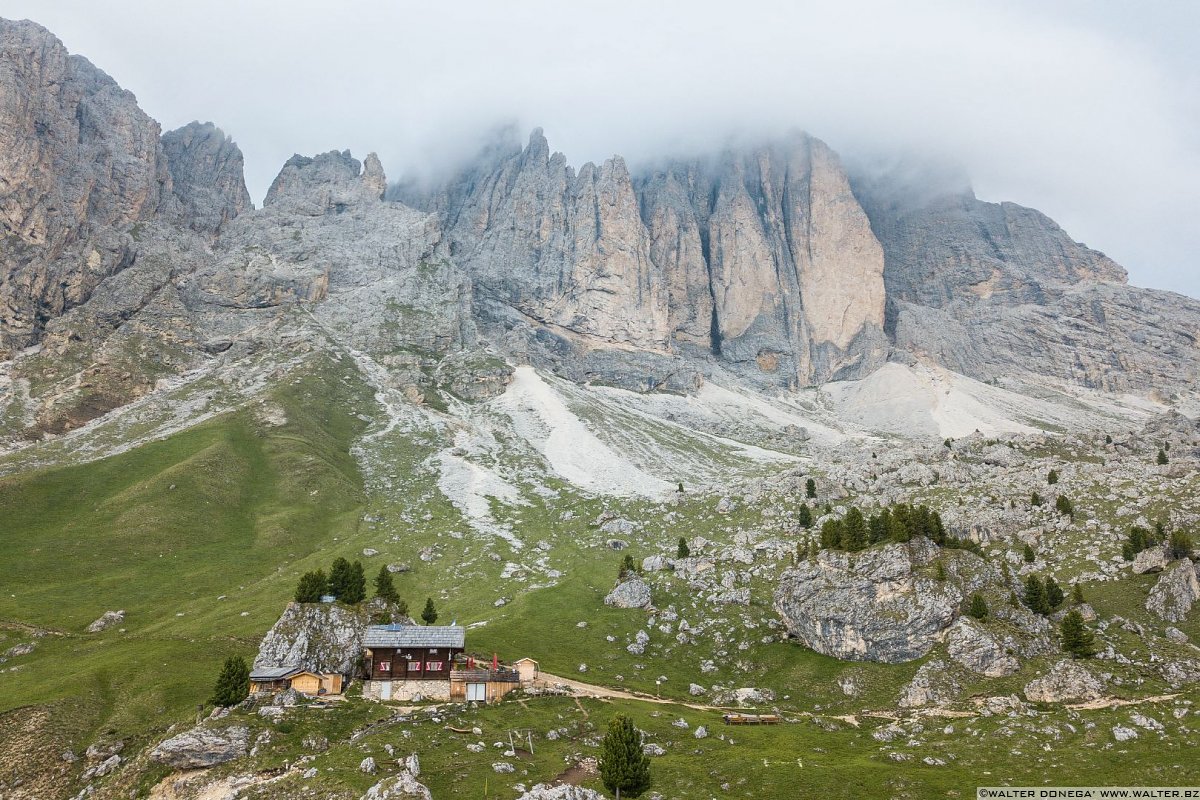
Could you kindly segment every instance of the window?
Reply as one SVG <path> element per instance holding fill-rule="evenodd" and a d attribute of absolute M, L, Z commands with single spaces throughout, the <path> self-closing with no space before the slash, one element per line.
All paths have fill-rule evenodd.
<path fill-rule="evenodd" d="M 427 671 L 441 671 L 443 667 L 443 662 L 437 661 L 432 661 L 427 663 L 426 668 Z"/>
<path fill-rule="evenodd" d="M 408 664 L 408 671 L 413 672 L 421 672 L 421 662 L 417 661 L 410 661 Z"/>
<path fill-rule="evenodd" d="M 436 654 L 438 653 L 438 649 L 436 648 L 431 648 L 427 651 L 432 654 Z"/>
<path fill-rule="evenodd" d="M 379 661 L 378 664 L 378 670 L 382 672 L 391 672 L 391 661 Z"/>

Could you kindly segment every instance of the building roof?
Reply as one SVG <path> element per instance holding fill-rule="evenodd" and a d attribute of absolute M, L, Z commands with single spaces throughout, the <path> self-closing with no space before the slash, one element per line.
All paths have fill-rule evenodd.
<path fill-rule="evenodd" d="M 368 648 L 463 648 L 465 644 L 465 630 L 460 626 L 427 626 L 392 624 L 369 626 L 366 631 L 364 644 Z"/>
<path fill-rule="evenodd" d="M 284 680 L 302 672 L 302 668 L 289 666 L 277 666 L 275 667 L 265 667 L 255 668 L 251 673 L 249 678 L 253 681 L 271 681 Z"/>

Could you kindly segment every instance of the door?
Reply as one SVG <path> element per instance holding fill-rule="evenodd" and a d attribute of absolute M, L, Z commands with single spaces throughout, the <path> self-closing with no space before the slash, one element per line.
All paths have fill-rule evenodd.
<path fill-rule="evenodd" d="M 466 700 L 469 702 L 477 702 L 486 703 L 486 683 L 468 683 L 466 686 Z"/>
<path fill-rule="evenodd" d="M 389 680 L 381 682 L 380 693 L 381 700 L 390 701 L 392 697 L 392 681 Z"/>

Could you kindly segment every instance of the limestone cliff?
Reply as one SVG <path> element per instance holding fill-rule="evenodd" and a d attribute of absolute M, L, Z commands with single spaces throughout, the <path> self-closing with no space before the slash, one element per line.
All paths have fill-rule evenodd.
<path fill-rule="evenodd" d="M 126 229 L 172 206 L 171 178 L 160 143 L 158 124 L 139 109 L 134 96 L 81 56 L 69 55 L 59 39 L 32 22 L 0 20 L 0 221 L 4 236 L 0 259 L 0 349 L 9 350 L 35 343 L 48 320 L 89 298 L 100 280 L 132 263 L 132 241 Z"/>
<path fill-rule="evenodd" d="M 185 223 L 197 231 L 214 234 L 229 220 L 252 209 L 253 205 L 245 185 L 243 155 L 235 143 L 212 123 L 193 123 L 163 135 L 162 142 L 172 180 L 172 190 L 179 204 L 181 217 Z"/>

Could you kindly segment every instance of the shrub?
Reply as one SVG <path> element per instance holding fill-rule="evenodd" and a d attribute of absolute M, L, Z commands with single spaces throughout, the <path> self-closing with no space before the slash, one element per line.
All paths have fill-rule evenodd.
<path fill-rule="evenodd" d="M 1048 484 L 1053 485 L 1057 484 L 1059 481 L 1059 476 L 1056 470 L 1052 468 L 1049 472 L 1047 478 Z"/>
<path fill-rule="evenodd" d="M 1189 558 L 1192 552 L 1193 544 L 1190 534 L 1180 528 L 1171 533 L 1168 546 L 1171 559 L 1178 559 Z"/>
<path fill-rule="evenodd" d="M 626 554 L 623 559 L 620 566 L 618 576 L 621 580 L 632 576 L 638 574 L 638 569 L 631 554 Z"/>
<path fill-rule="evenodd" d="M 1074 517 L 1074 509 L 1072 501 L 1065 495 L 1059 495 L 1054 506 L 1058 512 L 1073 519 Z"/>

